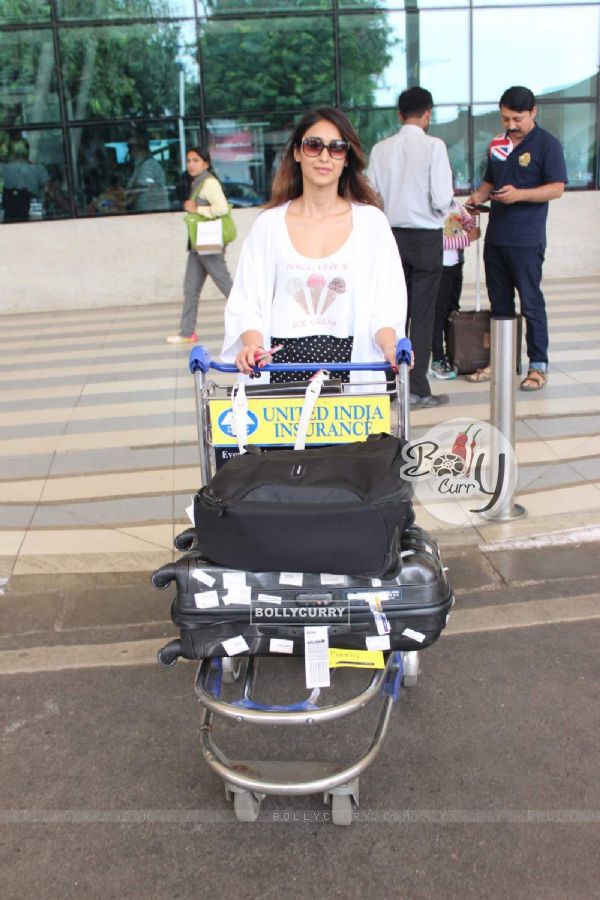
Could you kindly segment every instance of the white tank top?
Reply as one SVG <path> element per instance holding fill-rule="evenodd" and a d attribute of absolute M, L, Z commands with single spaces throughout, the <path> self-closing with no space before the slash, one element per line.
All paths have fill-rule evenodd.
<path fill-rule="evenodd" d="M 354 283 L 351 259 L 351 241 L 350 237 L 337 252 L 329 256 L 316 259 L 305 257 L 297 252 L 291 241 L 286 227 L 280 243 L 281 248 L 277 265 L 272 313 L 271 333 L 279 337 L 304 337 L 315 334 L 346 338 L 354 334 Z"/>

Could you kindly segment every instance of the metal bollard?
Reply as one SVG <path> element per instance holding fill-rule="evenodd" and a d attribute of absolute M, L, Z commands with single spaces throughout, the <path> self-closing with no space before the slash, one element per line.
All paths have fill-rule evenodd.
<path fill-rule="evenodd" d="M 502 433 L 511 446 L 514 447 L 515 437 L 517 332 L 517 319 L 513 317 L 491 317 L 491 423 L 497 431 Z M 509 521 L 525 514 L 525 507 L 513 502 L 513 493 L 511 490 L 500 502 L 492 518 L 499 521 Z"/>

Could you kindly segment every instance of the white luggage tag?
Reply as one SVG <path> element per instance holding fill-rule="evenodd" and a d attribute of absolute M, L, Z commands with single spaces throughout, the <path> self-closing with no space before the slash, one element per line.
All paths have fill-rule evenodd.
<path fill-rule="evenodd" d="M 246 446 L 248 437 L 247 428 L 247 424 L 248 402 L 243 381 L 239 380 L 233 385 L 231 394 L 232 412 L 232 428 L 234 435 L 237 439 L 240 454 L 247 453 Z"/>
<path fill-rule="evenodd" d="M 326 370 L 318 370 L 310 380 L 306 390 L 304 403 L 294 445 L 294 450 L 304 450 L 308 428 L 316 402 L 321 392 L 323 384 L 329 374 Z"/>
<path fill-rule="evenodd" d="M 373 597 L 369 597 L 368 601 L 370 609 L 374 619 L 378 634 L 379 635 L 385 635 L 391 633 L 391 627 L 385 614 L 382 609 L 381 600 L 378 594 Z"/>

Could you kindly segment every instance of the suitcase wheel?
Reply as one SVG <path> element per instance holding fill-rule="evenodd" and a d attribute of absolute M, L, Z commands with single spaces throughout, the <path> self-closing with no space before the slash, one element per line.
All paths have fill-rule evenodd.
<path fill-rule="evenodd" d="M 166 564 L 152 574 L 151 581 L 153 587 L 159 590 L 163 590 L 167 588 L 171 582 L 176 576 L 176 567 L 172 564 Z"/>
<path fill-rule="evenodd" d="M 172 640 L 158 651 L 157 656 L 157 661 L 162 667 L 169 668 L 173 667 L 182 653 L 180 640 Z"/>
<path fill-rule="evenodd" d="M 174 545 L 177 550 L 181 552 L 188 552 L 196 548 L 196 533 L 194 528 L 189 528 L 174 537 Z"/>

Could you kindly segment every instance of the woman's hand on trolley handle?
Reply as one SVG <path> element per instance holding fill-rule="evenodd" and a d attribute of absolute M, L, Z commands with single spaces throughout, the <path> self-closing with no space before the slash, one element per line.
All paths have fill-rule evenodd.
<path fill-rule="evenodd" d="M 396 356 L 397 339 L 394 329 L 387 327 L 383 327 L 378 330 L 375 336 L 375 340 L 384 355 L 386 361 L 392 370 L 397 373 L 398 367 Z M 412 369 L 414 365 L 414 352 L 411 351 L 411 363 L 410 368 Z"/>
<path fill-rule="evenodd" d="M 256 367 L 262 368 L 271 362 L 271 355 L 262 345 L 263 337 L 258 331 L 248 331 L 241 334 L 242 348 L 235 358 L 235 364 L 239 371 L 247 375 L 252 376 Z"/>

